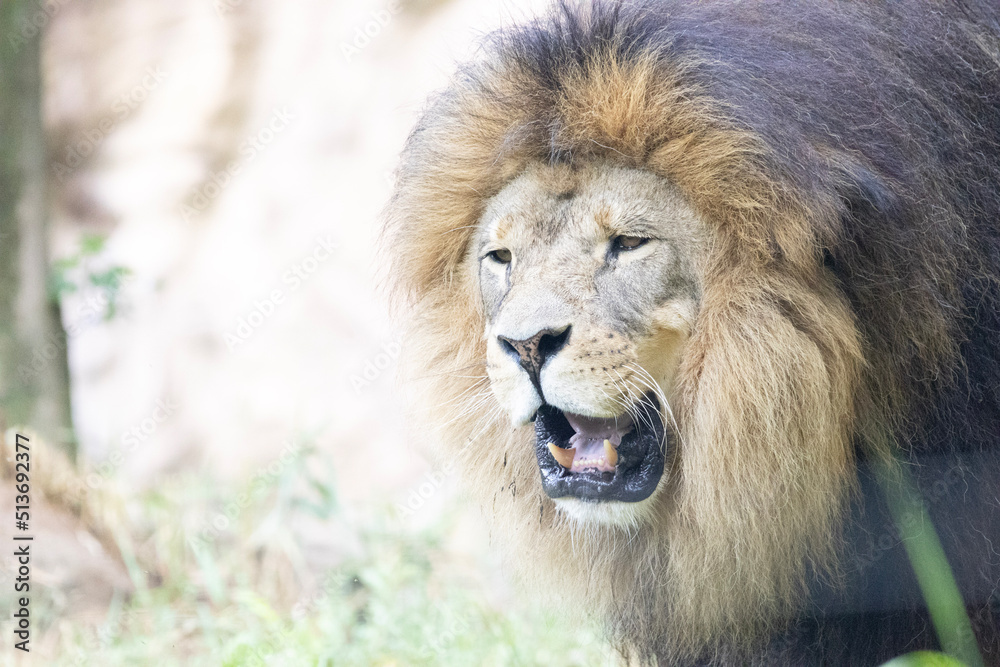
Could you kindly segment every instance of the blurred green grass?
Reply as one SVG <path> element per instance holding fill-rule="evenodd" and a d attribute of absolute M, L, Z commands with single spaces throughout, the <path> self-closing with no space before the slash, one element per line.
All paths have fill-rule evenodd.
<path fill-rule="evenodd" d="M 67 611 L 41 601 L 38 627 L 54 636 L 58 665 L 226 665 L 587 665 L 616 664 L 611 651 L 594 627 L 562 623 L 552 612 L 521 607 L 502 609 L 488 604 L 484 590 L 450 564 L 445 541 L 458 525 L 457 510 L 447 511 L 424 527 L 402 529 L 388 501 L 379 507 L 347 508 L 338 503 L 329 466 L 318 452 L 307 449 L 264 486 L 259 477 L 228 488 L 208 474 L 186 474 L 127 500 L 129 528 L 117 527 L 115 536 L 136 590 L 128 599 L 114 598 L 105 620 L 97 627 L 65 619 Z M 311 582 L 303 547 L 292 526 L 301 519 L 345 535 L 353 545 L 350 555 Z M 217 520 L 241 493 L 251 500 L 226 522 Z"/>

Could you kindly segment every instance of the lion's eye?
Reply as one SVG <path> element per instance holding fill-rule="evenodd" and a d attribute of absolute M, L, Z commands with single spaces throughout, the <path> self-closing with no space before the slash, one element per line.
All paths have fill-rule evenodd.
<path fill-rule="evenodd" d="M 633 250 L 640 247 L 648 242 L 648 238 L 633 236 L 622 235 L 615 237 L 612 241 L 612 249 L 615 251 L 624 251 Z"/>
<path fill-rule="evenodd" d="M 507 249 L 500 249 L 494 250 L 486 254 L 486 257 L 498 263 L 507 264 L 511 262 L 512 258 L 512 253 Z"/>

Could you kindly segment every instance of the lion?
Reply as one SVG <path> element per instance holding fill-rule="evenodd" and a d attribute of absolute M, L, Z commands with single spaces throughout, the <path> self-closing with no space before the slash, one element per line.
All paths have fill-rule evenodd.
<path fill-rule="evenodd" d="M 496 32 L 430 103 L 405 145 L 383 228 L 391 294 L 404 322 L 403 347 L 418 416 L 490 520 L 491 533 L 525 584 L 564 605 L 567 625 L 580 613 L 598 616 L 626 660 L 661 664 L 874 665 L 910 650 L 940 648 L 923 596 L 877 480 L 876 468 L 909 470 L 939 535 L 986 662 L 1000 665 L 1000 35 L 1000 8 L 989 2 L 668 2 L 560 4 L 547 16 Z"/>

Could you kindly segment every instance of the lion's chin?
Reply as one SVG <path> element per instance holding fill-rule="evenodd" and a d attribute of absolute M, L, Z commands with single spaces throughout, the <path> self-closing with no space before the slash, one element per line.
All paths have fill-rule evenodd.
<path fill-rule="evenodd" d="M 620 528 L 631 531 L 640 529 L 649 520 L 657 493 L 655 491 L 652 495 L 643 501 L 635 502 L 620 502 L 616 501 L 596 502 L 564 497 L 553 500 L 558 512 L 574 523 L 585 525 L 596 525 Z"/>

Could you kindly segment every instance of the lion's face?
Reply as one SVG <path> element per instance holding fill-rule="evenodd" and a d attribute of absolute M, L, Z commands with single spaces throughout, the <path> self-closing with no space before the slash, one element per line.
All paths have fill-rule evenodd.
<path fill-rule="evenodd" d="M 869 432 L 879 434 L 880 414 L 903 397 L 879 356 L 867 360 L 852 299 L 877 293 L 878 257 L 897 257 L 905 242 L 868 245 L 842 225 L 854 215 L 894 210 L 895 200 L 858 156 L 830 145 L 825 125 L 821 141 L 799 131 L 810 117 L 789 116 L 790 132 L 772 122 L 785 101 L 758 105 L 752 77 L 735 89 L 722 63 L 717 53 L 650 27 L 672 21 L 673 11 L 614 3 L 588 10 L 502 34 L 432 104 L 408 140 L 385 222 L 392 296 L 407 322 L 403 362 L 413 380 L 414 416 L 435 435 L 441 457 L 456 461 L 466 488 L 492 519 L 491 529 L 521 563 L 519 571 L 604 614 L 635 646 L 662 644 L 694 657 L 718 637 L 761 635 L 799 608 L 810 576 L 835 573 L 842 522 L 857 484 L 855 444 Z M 915 323 L 900 333 L 900 350 L 937 349 Z M 852 252 L 862 253 L 855 271 L 844 263 Z M 918 303 L 914 323 L 934 309 Z M 887 291 L 908 283 L 897 273 Z M 710 31 L 701 44 L 716 44 Z"/>
<path fill-rule="evenodd" d="M 478 265 L 479 286 L 486 316 L 487 369 L 493 394 L 516 427 L 534 428 L 543 488 L 562 511 L 579 520 L 631 524 L 641 519 L 662 483 L 676 433 L 670 403 L 678 363 L 698 312 L 700 281 L 698 268 L 704 252 L 706 227 L 677 191 L 661 178 L 645 171 L 597 164 L 585 167 L 534 165 L 490 199 L 468 259 Z"/>

